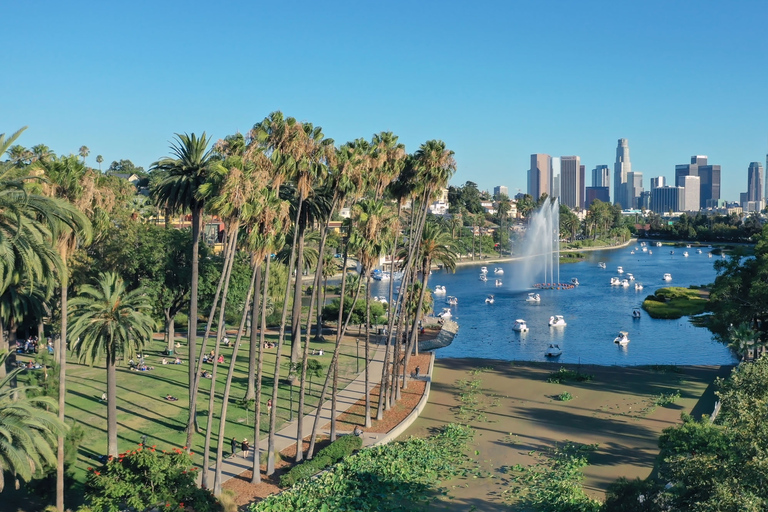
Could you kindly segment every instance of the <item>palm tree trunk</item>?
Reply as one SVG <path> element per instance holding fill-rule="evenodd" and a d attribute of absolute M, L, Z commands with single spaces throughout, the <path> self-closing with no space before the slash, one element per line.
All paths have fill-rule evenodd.
<path fill-rule="evenodd" d="M 295 270 L 296 274 L 294 284 L 294 300 L 292 309 L 291 344 L 291 364 L 295 366 L 299 359 L 301 350 L 301 320 L 302 298 L 302 279 L 303 267 L 304 247 L 305 229 L 297 227 L 299 231 L 298 242 L 298 248 L 296 258 L 296 266 Z"/>
<path fill-rule="evenodd" d="M 61 292 L 61 329 L 60 338 L 56 346 L 56 354 L 59 367 L 58 416 L 60 421 L 65 421 L 66 379 L 66 342 L 68 322 L 68 300 L 67 277 L 62 279 Z M 64 512 L 64 446 L 65 440 L 64 435 L 59 435 L 57 439 L 57 467 L 56 490 L 56 507 L 59 512 Z M 2 328 L 0 325 L 0 336 L 2 336 Z"/>
<path fill-rule="evenodd" d="M 297 414 L 297 444 L 296 463 L 303 461 L 303 420 L 305 400 L 305 388 L 311 333 L 313 310 L 314 303 L 320 292 L 319 288 L 322 275 L 322 262 L 327 230 L 323 229 L 319 244 L 318 261 L 312 288 L 306 327 L 306 334 L 302 360 L 302 368 L 300 380 L 299 400 Z M 322 326 L 320 321 L 317 325 L 318 329 Z M 319 416 L 319 408 L 317 414 Z"/>
<path fill-rule="evenodd" d="M 395 238 L 391 255 L 391 262 L 388 301 L 387 305 L 388 311 L 387 332 L 385 342 L 385 352 L 381 378 L 379 400 L 377 410 L 377 420 L 383 419 L 383 414 L 385 409 L 389 409 L 389 401 L 385 398 L 390 389 L 389 381 L 390 377 L 389 364 L 390 366 L 390 350 L 392 339 L 392 329 L 394 325 L 395 309 L 396 304 L 393 301 L 394 295 L 395 267 L 395 259 L 397 252 L 399 236 L 396 228 Z M 399 222 L 401 210 L 401 204 L 398 200 L 397 213 L 397 226 L 399 226 Z"/>
<path fill-rule="evenodd" d="M 257 261 L 253 267 L 251 279 L 244 306 L 240 324 L 236 338 L 227 375 L 222 401 L 218 437 L 213 493 L 216 497 L 221 495 L 223 451 L 225 443 L 225 433 L 228 403 L 237 355 L 243 335 L 250 302 L 253 296 L 257 276 L 260 272 L 260 265 Z M 258 453 L 254 451 L 254 457 L 258 460 Z"/>
<path fill-rule="evenodd" d="M 370 273 L 369 269 L 366 269 L 366 295 L 365 299 L 366 305 L 365 345 L 365 428 L 371 428 L 370 399 L 370 371 L 369 373 L 370 361 Z"/>
<path fill-rule="evenodd" d="M 169 308 L 164 308 L 164 313 L 166 325 L 167 341 L 167 348 L 166 350 L 168 354 L 174 353 L 175 349 L 175 316 L 171 316 L 170 311 L 172 310 Z"/>
<path fill-rule="evenodd" d="M 113 348 L 111 346 L 107 355 L 107 423 L 108 445 L 108 455 L 114 457 L 118 456 L 117 427 L 117 422 L 116 417 L 117 413 L 116 406 L 117 397 L 116 374 L 116 364 L 114 355 L 112 353 Z"/>
<path fill-rule="evenodd" d="M 236 222 L 232 229 L 233 233 L 231 237 L 230 248 L 229 253 L 225 261 L 223 274 L 224 282 L 219 313 L 217 333 L 212 364 L 210 393 L 204 445 L 202 481 L 207 488 L 211 488 L 209 469 L 209 463 L 211 435 L 213 420 L 213 411 L 215 403 L 215 391 L 219 352 L 222 340 L 226 330 L 225 315 L 226 300 L 230 282 L 231 273 L 236 252 L 236 245 L 238 234 L 238 227 Z M 224 439 L 219 439 L 218 442 L 221 446 Z"/>
<path fill-rule="evenodd" d="M 189 413 L 186 430 L 187 434 L 186 445 L 191 452 L 192 437 L 195 430 L 196 412 L 196 367 L 196 350 L 198 302 L 199 268 L 199 251 L 200 235 L 202 228 L 202 207 L 197 206 L 192 209 L 192 247 L 191 270 L 190 301 L 188 332 L 188 361 L 189 401 Z"/>
<path fill-rule="evenodd" d="M 271 257 L 267 253 L 264 274 L 262 300 L 260 326 L 260 334 L 256 374 L 256 397 L 254 415 L 255 415 L 254 426 L 254 439 L 253 446 L 254 454 L 251 484 L 261 483 L 260 468 L 260 439 L 262 382 L 263 370 L 263 351 L 265 338 L 266 324 L 266 311 L 267 307 L 270 263 Z M 256 316 L 254 314 L 253 319 L 254 325 Z M 252 330 L 252 339 L 255 339 L 255 337 Z"/>
<path fill-rule="evenodd" d="M 278 400 L 278 390 L 280 379 L 280 365 L 282 352 L 282 348 L 285 338 L 285 325 L 287 317 L 288 300 L 290 296 L 290 278 L 285 291 L 281 315 L 275 363 L 272 398 L 272 406 L 270 414 L 270 424 L 268 442 L 267 475 L 272 475 L 275 470 L 275 442 Z M 297 208 L 296 223 L 288 268 L 289 276 L 295 262 L 297 238 L 298 234 L 299 215 L 303 204 L 303 198 L 299 195 L 299 203 Z"/>
<path fill-rule="evenodd" d="M 418 355 L 418 333 L 419 335 L 418 323 L 421 317 L 424 298 L 426 292 L 426 288 L 428 284 L 430 263 L 428 260 L 425 265 L 422 280 L 422 288 L 420 294 L 419 299 L 414 317 L 410 339 L 404 355 L 403 372 L 403 389 L 405 389 L 406 384 L 408 363 L 410 358 L 411 353 L 413 350 L 414 355 Z"/>
<path fill-rule="evenodd" d="M 246 401 L 255 400 L 256 396 L 255 389 L 255 378 L 256 356 L 258 347 L 256 343 L 256 338 L 258 331 L 258 325 L 257 318 L 260 299 L 260 292 L 262 276 L 262 272 L 261 261 L 256 260 L 255 264 L 256 268 L 255 296 L 253 301 L 253 305 L 251 313 L 251 326 L 249 350 L 249 360 L 247 382 L 247 390 L 244 398 Z"/>
<path fill-rule="evenodd" d="M 192 392 L 192 402 L 196 403 L 199 390 L 200 376 L 202 369 L 202 357 L 205 353 L 216 309 L 218 305 L 225 276 L 225 268 L 223 268 L 220 277 L 207 323 L 200 351 L 200 355 L 196 367 Z M 192 420 L 192 429 L 187 429 L 187 436 L 186 445 L 191 451 L 192 442 L 192 438 L 197 428 L 196 415 Z M 230 253 L 234 248 L 230 249 L 231 243 L 228 241 L 225 245 L 223 256 L 226 262 Z"/>

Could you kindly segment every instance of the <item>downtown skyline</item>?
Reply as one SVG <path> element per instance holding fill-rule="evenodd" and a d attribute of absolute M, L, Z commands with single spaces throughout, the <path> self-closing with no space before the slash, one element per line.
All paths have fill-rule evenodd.
<path fill-rule="evenodd" d="M 676 165 L 687 162 L 691 155 L 703 155 L 722 166 L 722 198 L 737 201 L 746 188 L 749 162 L 765 162 L 768 149 L 768 107 L 763 100 L 768 73 L 762 22 L 768 14 L 768 3 L 750 0 L 731 5 L 719 2 L 618 4 L 611 2 L 544 2 L 536 5 L 511 2 L 416 4 L 392 1 L 385 10 L 336 1 L 323 6 L 299 1 L 288 6 L 235 2 L 219 14 L 209 2 L 100 4 L 75 0 L 69 3 L 45 2 L 4 6 L 5 19 L 35 19 L 34 38 L 25 23 L 12 23 L 4 31 L 6 80 L 0 82 L 1 134 L 30 126 L 18 142 L 27 147 L 43 143 L 59 154 L 76 153 L 82 144 L 90 148 L 89 164 L 95 167 L 95 155 L 103 155 L 105 169 L 113 160 L 128 159 L 145 168 L 167 154 L 174 133 L 206 132 L 216 139 L 244 130 L 274 110 L 317 124 L 339 144 L 385 130 L 394 132 L 412 153 L 427 139 L 441 139 L 455 152 L 458 166 L 452 185 L 474 180 L 483 191 L 504 184 L 512 195 L 525 190 L 530 154 L 578 155 L 588 174 L 597 165 L 613 166 L 617 138 L 628 138 L 632 151 L 632 170 L 644 173 L 646 191 L 649 177 L 662 176 L 673 182 Z"/>

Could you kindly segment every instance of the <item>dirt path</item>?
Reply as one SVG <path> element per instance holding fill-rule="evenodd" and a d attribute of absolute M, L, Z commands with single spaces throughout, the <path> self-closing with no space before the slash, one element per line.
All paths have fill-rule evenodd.
<path fill-rule="evenodd" d="M 579 371 L 594 375 L 592 382 L 554 384 L 546 382 L 548 376 L 562 366 L 558 364 L 515 365 L 509 362 L 469 359 L 437 359 L 429 403 L 419 418 L 405 435 L 427 436 L 432 428 L 451 422 L 470 423 L 476 430 L 476 437 L 470 453 L 479 452 L 475 458 L 483 470 L 493 474 L 495 478 L 461 479 L 445 483 L 452 498 L 440 501 L 432 510 L 466 511 L 474 505 L 477 510 L 496 511 L 508 510 L 501 497 L 503 491 L 508 488 L 508 479 L 500 468 L 517 464 L 529 465 L 535 460 L 528 452 L 545 450 L 565 440 L 588 444 L 597 443 L 598 447 L 585 471 L 585 491 L 601 499 L 607 486 L 620 476 L 645 478 L 650 474 L 657 452 L 658 437 L 663 429 L 678 423 L 682 411 L 691 412 L 696 416 L 711 413 L 714 401 L 712 383 L 717 376 L 727 375 L 731 367 L 689 367 L 639 368 L 582 366 Z M 667 407 L 653 407 L 653 400 L 661 394 L 671 394 L 680 389 L 680 398 Z M 557 396 L 567 391 L 574 397 L 568 401 L 560 401 Z M 471 392 L 472 382 L 479 380 L 476 393 Z"/>

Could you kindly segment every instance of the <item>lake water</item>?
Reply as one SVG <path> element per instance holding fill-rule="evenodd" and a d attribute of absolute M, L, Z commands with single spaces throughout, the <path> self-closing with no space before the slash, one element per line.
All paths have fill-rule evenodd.
<path fill-rule="evenodd" d="M 653 254 L 636 250 L 634 255 L 629 252 L 637 246 L 633 244 L 626 248 L 585 253 L 586 261 L 560 265 L 561 282 L 576 277 L 581 285 L 571 290 L 534 290 L 541 295 L 541 303 L 526 302 L 528 291 L 516 291 L 512 285 L 515 270 L 521 265 L 515 262 L 488 264 L 488 282 L 479 281 L 481 263 L 458 268 L 455 274 L 436 270 L 430 277 L 429 286 L 444 285 L 449 296 L 456 296 L 460 303 L 450 309 L 460 328 L 452 344 L 435 352 L 438 358 L 476 357 L 493 359 L 539 361 L 551 360 L 543 355 L 550 343 L 558 343 L 564 353 L 553 360 L 558 362 L 624 366 L 656 364 L 701 365 L 734 364 L 738 361 L 725 345 L 714 340 L 709 330 L 693 326 L 686 317 L 676 320 L 655 320 L 641 310 L 641 318 L 633 319 L 632 310 L 640 308 L 643 299 L 660 287 L 697 285 L 712 283 L 716 275 L 712 264 L 719 256 L 709 257 L 707 247 L 699 255 L 695 248 L 649 247 Z M 636 292 L 633 282 L 630 287 L 610 286 L 610 277 L 625 277 L 630 272 L 645 288 Z M 628 331 L 630 343 L 623 348 L 613 342 L 619 331 Z M 552 315 L 563 315 L 567 323 L 565 327 L 549 327 L 548 320 Z M 526 333 L 514 332 L 512 326 L 517 318 L 525 320 L 530 330 Z M 372 295 L 384 295 L 386 283 L 378 281 L 372 289 Z M 443 296 L 435 296 L 435 308 L 438 312 L 447 305 Z M 495 296 L 494 304 L 484 303 L 489 293 Z M 672 281 L 662 281 L 663 273 L 671 273 Z M 496 267 L 504 269 L 504 275 L 493 275 Z M 502 287 L 495 287 L 496 277 L 503 281 Z M 617 266 L 623 266 L 624 276 L 617 273 Z M 605 270 L 597 265 L 600 261 L 607 263 Z M 682 256 L 686 249 L 690 257 Z"/>

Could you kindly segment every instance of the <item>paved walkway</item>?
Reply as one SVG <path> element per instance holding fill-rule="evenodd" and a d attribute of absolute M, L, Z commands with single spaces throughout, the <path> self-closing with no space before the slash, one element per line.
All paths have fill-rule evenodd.
<path fill-rule="evenodd" d="M 365 372 L 363 371 L 345 388 L 337 394 L 337 418 L 365 396 Z M 222 470 L 222 483 L 244 472 L 252 469 L 254 452 L 253 449 L 247 459 L 242 457 L 242 452 L 238 452 L 235 457 L 229 457 L 224 460 Z M 383 364 L 385 345 L 381 343 L 376 345 L 369 367 L 369 388 L 373 389 L 380 381 Z M 297 420 L 285 425 L 281 430 L 276 433 L 276 450 L 279 452 L 296 443 L 297 429 Z M 327 399 L 322 407 L 318 434 L 330 435 L 330 430 L 321 428 L 331 421 L 331 400 Z M 303 421 L 303 433 L 305 437 L 310 435 L 317 410 L 313 409 L 310 413 L 306 414 Z M 377 433 L 363 433 L 363 446 L 373 445 L 381 434 Z M 268 435 L 265 435 L 260 441 L 259 445 L 262 452 L 267 452 Z M 211 473 L 215 470 L 215 466 L 210 466 Z M 348 433 L 343 431 L 337 431 L 337 433 Z"/>

